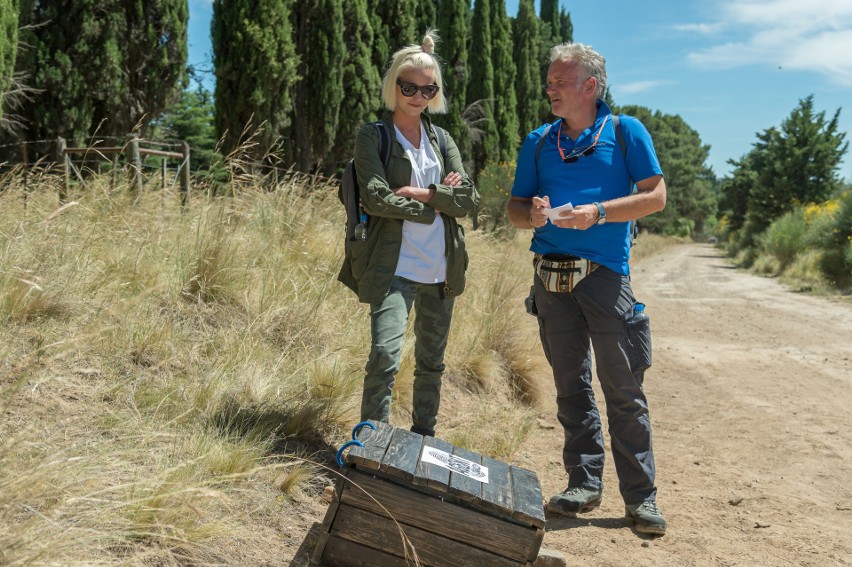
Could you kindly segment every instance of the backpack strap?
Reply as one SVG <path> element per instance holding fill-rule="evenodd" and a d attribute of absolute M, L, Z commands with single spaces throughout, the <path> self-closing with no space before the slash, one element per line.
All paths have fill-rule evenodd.
<path fill-rule="evenodd" d="M 616 137 L 618 144 L 621 149 L 625 162 L 626 167 L 627 165 L 627 147 L 624 138 L 619 115 L 612 114 L 612 118 Z M 631 246 L 635 245 L 638 234 L 638 222 L 634 220 L 629 222 L 629 231 L 631 239 Z M 628 171 L 628 177 L 631 195 L 637 191 L 634 180 L 633 180 Z"/>
<path fill-rule="evenodd" d="M 441 154 L 444 162 L 444 167 L 446 170 L 447 154 L 447 148 L 446 131 L 441 127 L 432 125 L 432 128 L 436 136 Z"/>
<path fill-rule="evenodd" d="M 382 160 L 385 172 L 387 172 L 390 158 L 390 152 L 391 142 L 390 133 L 385 122 L 380 120 L 372 123 L 377 129 L 379 134 L 379 154 Z"/>
<path fill-rule="evenodd" d="M 552 126 L 552 124 L 547 124 L 542 132 L 542 136 L 538 142 L 536 147 L 535 160 L 536 173 L 538 179 L 538 166 L 539 156 L 541 152 L 544 143 L 548 136 Z"/>

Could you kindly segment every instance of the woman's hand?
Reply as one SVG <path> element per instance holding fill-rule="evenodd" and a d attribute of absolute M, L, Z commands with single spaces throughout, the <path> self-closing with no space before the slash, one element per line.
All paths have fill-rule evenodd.
<path fill-rule="evenodd" d="M 457 186 L 461 185 L 462 175 L 458 172 L 451 172 L 446 175 L 443 181 L 443 185 Z"/>

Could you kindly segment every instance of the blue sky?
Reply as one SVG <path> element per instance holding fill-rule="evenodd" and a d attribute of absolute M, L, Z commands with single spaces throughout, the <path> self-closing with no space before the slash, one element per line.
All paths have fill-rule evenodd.
<path fill-rule="evenodd" d="M 852 138 L 852 0 L 823 0 L 818 4 L 804 0 L 678 0 L 599 0 L 595 2 L 560 2 L 571 13 L 575 41 L 590 45 L 607 58 L 608 78 L 614 100 L 619 104 L 634 104 L 681 116 L 711 148 L 708 163 L 719 177 L 731 172 L 727 159 L 738 159 L 750 150 L 758 132 L 780 124 L 805 96 L 814 95 L 815 108 L 830 117 L 840 107 L 840 130 Z M 189 64 L 210 68 L 209 26 L 212 0 L 190 0 Z M 847 153 L 840 175 L 852 182 L 852 157 Z M 517 13 L 517 0 L 507 0 L 507 10 L 511 16 Z"/>

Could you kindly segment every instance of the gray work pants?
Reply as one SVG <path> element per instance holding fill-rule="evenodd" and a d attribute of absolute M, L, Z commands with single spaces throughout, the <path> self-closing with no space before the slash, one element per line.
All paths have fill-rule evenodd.
<path fill-rule="evenodd" d="M 415 343 L 415 367 L 414 374 L 412 423 L 418 432 L 434 433 L 440 402 L 441 379 L 445 368 L 444 355 L 448 339 L 454 302 L 453 297 L 442 297 L 443 284 L 423 284 L 394 276 L 388 295 L 380 302 L 371 305 L 371 323 L 372 343 L 370 355 L 365 369 L 366 373 L 361 408 L 361 419 L 387 422 L 390 414 L 393 384 L 400 367 L 403 345 L 403 337 L 412 305 L 416 312 L 414 325 Z"/>
<path fill-rule="evenodd" d="M 622 496 L 626 504 L 634 504 L 656 498 L 655 468 L 648 408 L 643 389 L 644 367 L 637 368 L 635 349 L 628 339 L 625 321 L 632 312 L 635 300 L 628 278 L 601 265 L 578 284 L 571 293 L 552 293 L 545 290 L 539 278 L 535 277 L 535 290 L 541 341 L 546 357 L 552 368 L 557 392 L 557 416 L 564 430 L 563 462 L 569 477 L 568 487 L 601 488 L 604 465 L 604 447 L 601 421 L 592 387 L 590 342 L 594 352 L 598 378 L 605 398 L 612 452 Z"/>

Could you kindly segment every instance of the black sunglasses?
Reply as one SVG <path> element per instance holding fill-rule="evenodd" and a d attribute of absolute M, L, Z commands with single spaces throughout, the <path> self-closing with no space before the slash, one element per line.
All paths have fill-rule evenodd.
<path fill-rule="evenodd" d="M 433 98 L 441 88 L 439 86 L 434 84 L 430 85 L 419 86 L 413 83 L 403 81 L 397 79 L 396 83 L 400 88 L 402 94 L 407 97 L 413 97 L 417 93 L 418 89 L 424 99 L 429 100 Z"/>

